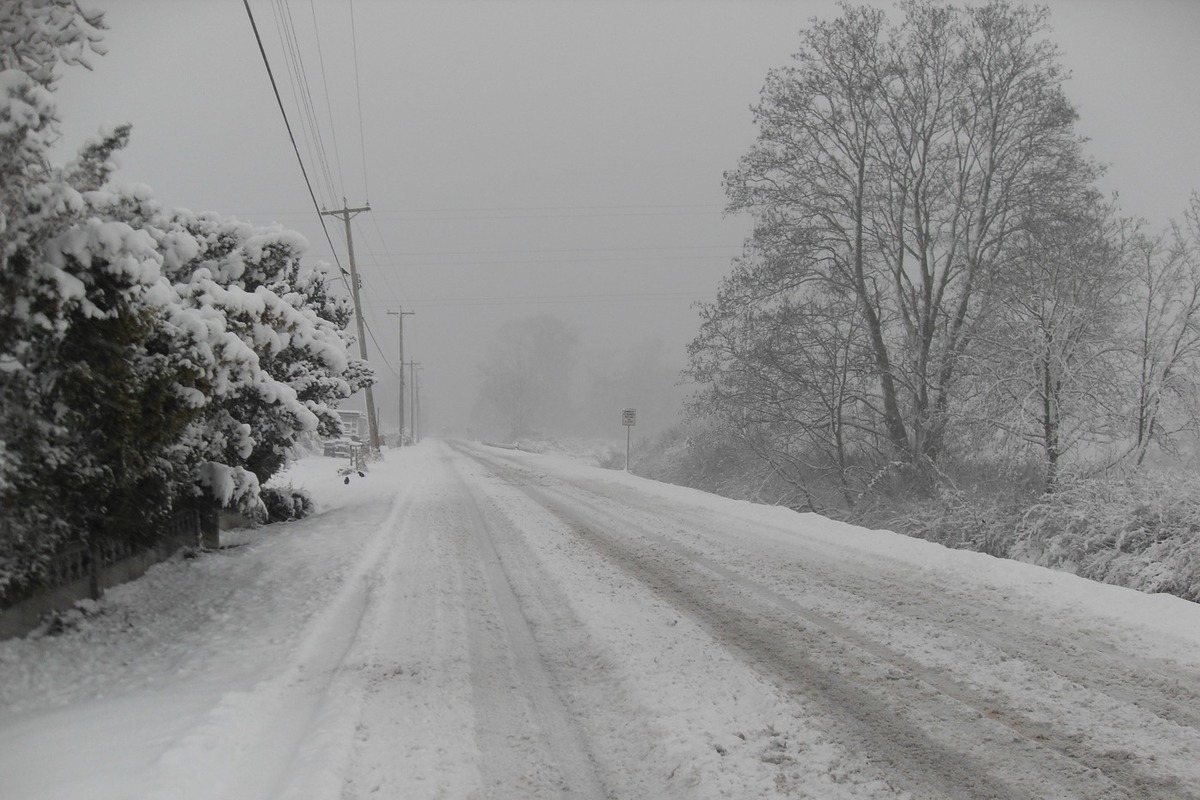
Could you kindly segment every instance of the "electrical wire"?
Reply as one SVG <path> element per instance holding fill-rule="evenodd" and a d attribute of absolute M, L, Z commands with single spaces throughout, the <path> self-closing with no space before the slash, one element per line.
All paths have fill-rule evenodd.
<path fill-rule="evenodd" d="M 299 123 L 309 160 L 316 168 L 316 180 L 318 189 L 323 198 L 333 196 L 328 181 L 322 188 L 321 181 L 324 176 L 319 168 L 320 163 L 313 149 L 313 137 L 307 134 L 308 117 L 305 113 L 306 109 L 300 95 L 301 89 L 298 83 L 293 62 L 294 52 L 285 22 L 281 16 L 282 0 L 271 0 L 271 7 L 275 21 L 278 38 L 296 109 L 299 113 Z"/>
<path fill-rule="evenodd" d="M 404 305 L 401 299 L 399 290 L 393 279 L 395 270 L 391 269 L 384 269 L 380 273 L 386 286 L 388 293 L 396 305 Z M 363 234 L 362 227 L 355 222 L 351 224 L 359 231 L 358 239 L 362 244 L 368 258 L 374 266 L 389 266 L 383 264 L 372 248 L 369 238 Z"/>
<path fill-rule="evenodd" d="M 435 221 L 512 220 L 557 219 L 626 218 L 664 217 L 681 216 L 714 216 L 717 212 L 711 211 L 691 211 L 687 210 L 673 211 L 603 211 L 584 213 L 575 213 L 570 209 L 553 209 L 540 213 L 508 213 L 502 209 L 495 213 L 431 214 L 424 212 L 396 212 L 380 211 L 382 215 L 404 221 L 421 222 Z"/>
<path fill-rule="evenodd" d="M 361 97 L 361 88 L 359 76 L 359 65 L 353 0 L 350 0 L 349 5 L 350 12 L 354 67 L 360 141 L 360 150 L 362 158 L 364 193 L 366 204 L 370 206 L 369 199 L 368 175 L 365 149 L 365 141 Z"/>
<path fill-rule="evenodd" d="M 281 51 L 292 92 L 294 105 L 298 113 L 299 125 L 306 148 L 309 162 L 316 167 L 318 162 L 313 150 L 312 137 L 304 134 L 308 131 L 305 126 L 307 121 L 304 112 L 304 106 L 300 98 L 300 92 L 291 58 L 292 53 L 289 40 L 286 33 L 286 27 L 281 17 L 281 0 L 271 0 L 271 7 L 275 21 Z M 320 170 L 316 168 L 315 173 L 318 191 L 324 200 L 328 186 L 322 187 L 320 183 L 322 176 Z"/>
<path fill-rule="evenodd" d="M 516 255 L 562 253 L 640 252 L 698 250 L 740 250 L 740 246 L 721 244 L 719 245 L 689 245 L 667 246 L 624 247 L 572 248 L 541 248 L 498 250 L 440 251 L 412 251 L 384 252 L 387 256 L 421 257 L 477 255 Z"/>
<path fill-rule="evenodd" d="M 702 209 L 723 210 L 725 206 L 709 203 L 673 203 L 669 204 L 623 204 L 564 206 L 560 205 L 548 206 L 471 207 L 408 209 L 398 209 L 388 213 L 451 212 L 461 211 L 468 212 L 537 211 L 560 210 L 615 210 L 640 209 Z"/>
<path fill-rule="evenodd" d="M 698 292 L 619 293 L 605 294 L 545 295 L 498 297 L 434 298 L 419 301 L 418 305 L 423 308 L 436 307 L 476 307 L 518 305 L 530 305 L 568 303 L 603 303 L 610 302 L 684 300 L 691 302 L 705 302 L 704 296 L 712 296 L 713 290 L 708 289 Z"/>
<path fill-rule="evenodd" d="M 714 213 L 721 214 L 727 212 L 724 206 L 713 204 L 675 204 L 653 205 L 621 204 L 619 205 L 604 205 L 501 207 L 426 208 L 392 209 L 373 209 L 373 213 L 391 216 L 403 216 L 433 214 L 504 214 L 509 215 L 519 212 L 543 212 L 533 214 L 532 218 L 539 218 L 549 212 L 619 211 L 627 212 L 631 215 L 659 216 L 664 211 L 669 214 L 677 213 L 696 214 Z M 292 215 L 303 212 L 287 211 L 263 211 L 252 213 L 273 214 L 279 216 Z M 411 216 L 416 220 L 430 219 L 425 216 Z M 505 219 L 525 217 L 504 216 L 499 218 Z M 457 219 L 453 215 L 446 218 Z M 666 211 L 673 208 L 678 211 Z M 579 216 L 588 217 L 587 213 Z"/>
<path fill-rule="evenodd" d="M 363 322 L 370 339 L 374 343 L 380 358 L 391 373 L 393 377 L 398 377 L 396 370 L 384 354 L 383 350 L 375 336 L 375 335 L 368 322 L 364 317 Z"/>
<path fill-rule="evenodd" d="M 330 134 L 333 145 L 339 180 L 343 196 L 345 192 L 343 172 L 340 157 L 340 152 L 337 144 L 336 133 L 332 112 L 332 108 L 329 96 L 327 77 L 321 44 L 320 29 L 317 20 L 314 0 L 309 0 L 314 28 L 314 32 L 318 53 L 326 105 L 330 127 Z"/>
<path fill-rule="evenodd" d="M 306 116 L 318 157 L 317 163 L 323 172 L 331 197 L 334 197 L 334 183 L 325 145 L 312 96 L 311 88 L 304 64 L 294 19 L 287 0 L 276 0 L 279 2 L 295 76 L 300 86 L 301 110 Z"/>
<path fill-rule="evenodd" d="M 343 280 L 349 289 L 345 270 L 341 264 L 322 216 L 320 206 L 318 202 L 298 147 L 295 137 L 279 92 L 278 87 L 249 4 L 249 0 L 243 0 L 245 8 L 279 108 L 300 167 L 307 188 L 315 210 L 331 251 L 342 275 Z"/>
<path fill-rule="evenodd" d="M 700 262 L 705 261 L 727 262 L 732 256 L 711 255 L 707 256 L 696 255 L 660 256 L 581 258 L 528 260 L 530 259 L 502 260 L 481 260 L 467 261 L 459 260 L 440 262 L 407 262 L 398 266 L 415 269 L 476 266 L 539 266 L 562 267 L 571 265 L 600 263 L 609 264 L 678 261 Z M 376 261 L 373 266 L 394 266 L 389 263 L 381 263 Z"/>

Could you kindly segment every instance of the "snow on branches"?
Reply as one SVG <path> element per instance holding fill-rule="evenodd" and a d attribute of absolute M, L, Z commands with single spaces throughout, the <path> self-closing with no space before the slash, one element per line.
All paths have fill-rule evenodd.
<path fill-rule="evenodd" d="M 260 227 L 210 214 L 162 209 L 146 186 L 111 187 L 114 156 L 129 140 L 128 125 L 102 130 L 66 166 L 51 166 L 47 155 L 59 120 L 52 95 L 54 68 L 58 63 L 84 63 L 85 51 L 100 52 L 96 31 L 103 23 L 67 2 L 28 0 L 0 10 L 0 566 L 0 596 L 37 578 L 40 559 L 65 541 L 145 536 L 172 507 L 210 501 L 262 514 L 259 487 L 285 464 L 292 448 L 305 433 L 337 431 L 337 403 L 373 380 L 369 367 L 347 355 L 348 300 L 329 294 L 326 268 L 300 265 L 307 244 L 301 235 L 276 226 Z"/>

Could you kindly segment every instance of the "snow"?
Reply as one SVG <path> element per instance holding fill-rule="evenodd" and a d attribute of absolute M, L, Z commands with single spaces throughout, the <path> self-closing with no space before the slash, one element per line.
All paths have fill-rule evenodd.
<path fill-rule="evenodd" d="M 213 762 L 199 754 L 233 756 L 238 745 L 251 739 L 277 704 L 281 686 L 303 669 L 303 634 L 325 614 L 338 612 L 337 600 L 364 562 L 359 548 L 384 523 L 401 462 L 375 467 L 371 480 L 342 485 L 333 459 L 314 459 L 294 469 L 291 480 L 313 486 L 323 500 L 321 514 L 298 523 L 269 527 L 248 536 L 251 543 L 193 560 L 177 559 L 151 569 L 141 580 L 109 590 L 103 602 L 103 612 L 66 635 L 0 643 L 0 796 L 25 798 L 130 797 L 157 785 L 169 796 L 184 797 L 185 786 L 198 781 L 197 792 L 207 791 Z M 290 671 L 276 672 L 279 663 L 292 664 Z M 64 766 L 61 752 L 73 754 Z"/>
<path fill-rule="evenodd" d="M 230 548 L 156 566 L 138 581 L 116 588 L 63 634 L 0 642 L 0 798 L 196 798 L 522 797 L 595 796 L 601 783 L 612 797 L 941 797 L 912 787 L 954 777 L 946 765 L 897 776 L 887 770 L 890 724 L 919 731 L 918 745 L 978 760 L 1025 797 L 1046 773 L 1057 780 L 1094 753 L 1124 754 L 1049 786 L 1044 796 L 1089 796 L 1081 787 L 1141 787 L 1147 797 L 1185 796 L 1200 780 L 1200 730 L 1191 704 L 1200 688 L 1200 606 L 1168 596 L 1143 594 L 1032 566 L 663 484 L 560 457 L 430 441 L 392 452 L 344 485 L 335 458 L 307 457 L 276 481 L 312 492 L 319 512 L 306 520 L 222 534 Z M 790 672 L 808 670 L 833 682 L 810 694 Z M 794 650 L 773 652 L 793 636 L 810 637 Z M 1174 686 L 1173 701 L 1154 694 L 1157 683 Z M 904 764 L 902 743 L 890 757 Z"/>

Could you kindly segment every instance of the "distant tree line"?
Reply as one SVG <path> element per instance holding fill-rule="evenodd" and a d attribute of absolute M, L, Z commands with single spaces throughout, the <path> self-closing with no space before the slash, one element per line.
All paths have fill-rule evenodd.
<path fill-rule="evenodd" d="M 496 327 L 479 368 L 480 383 L 471 421 L 473 431 L 486 438 L 511 441 L 560 437 L 595 437 L 625 441 L 620 411 L 628 406 L 640 409 L 638 431 L 660 432 L 676 423 L 683 391 L 679 389 L 678 365 L 666 362 L 663 342 L 655 340 L 644 341 L 624 353 L 614 353 L 611 346 L 589 349 L 583 346 L 577 327 L 553 315 L 541 314 L 511 320 Z"/>
<path fill-rule="evenodd" d="M 49 555 L 66 544 L 108 538 L 154 539 L 157 525 L 174 509 L 205 502 L 262 514 L 262 485 L 282 468 L 301 435 L 339 431 L 336 404 L 373 379 L 367 365 L 346 356 L 348 303 L 329 292 L 330 274 L 299 264 L 307 245 L 299 235 L 276 227 L 261 228 L 215 215 L 163 209 L 145 187 L 110 188 L 114 154 L 129 140 L 129 126 L 115 127 L 88 142 L 64 167 L 50 164 L 48 154 L 60 131 L 53 93 L 60 64 L 87 64 L 88 54 L 101 52 L 102 17 L 82 12 L 72 0 L 28 0 L 0 10 L 0 597 L 18 595 L 39 581 Z"/>
<path fill-rule="evenodd" d="M 1122 213 L 1095 188 L 1102 168 L 1085 154 L 1044 9 L 1000 1 L 965 8 L 920 1 L 901 3 L 894 24 L 878 9 L 845 5 L 837 19 L 815 22 L 804 32 L 792 65 L 771 71 L 754 111 L 758 139 L 724 180 L 731 211 L 752 213 L 756 227 L 714 302 L 703 306 L 701 331 L 690 347 L 688 377 L 700 386 L 689 411 L 707 426 L 695 446 L 711 448 L 716 438 L 747 454 L 786 502 L 839 513 L 898 496 L 928 496 L 977 478 L 1055 492 L 1066 478 L 1137 467 L 1196 433 L 1200 338 L 1200 200 L 1168 231 L 1155 234 Z"/>

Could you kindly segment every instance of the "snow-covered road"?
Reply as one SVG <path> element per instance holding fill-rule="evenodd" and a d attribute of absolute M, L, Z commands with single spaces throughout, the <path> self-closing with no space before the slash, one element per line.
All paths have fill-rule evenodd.
<path fill-rule="evenodd" d="M 1169 596 L 1149 596 L 1051 571 L 786 511 L 736 502 L 559 459 L 468 444 L 429 441 L 389 456 L 365 478 L 343 487 L 330 459 L 310 458 L 292 472 L 323 501 L 320 515 L 249 535 L 246 546 L 160 566 L 138 582 L 111 591 L 100 614 L 63 636 L 0 643 L 0 798 L 552 798 L 783 797 L 844 798 L 1200 798 L 1200 607 Z"/>

